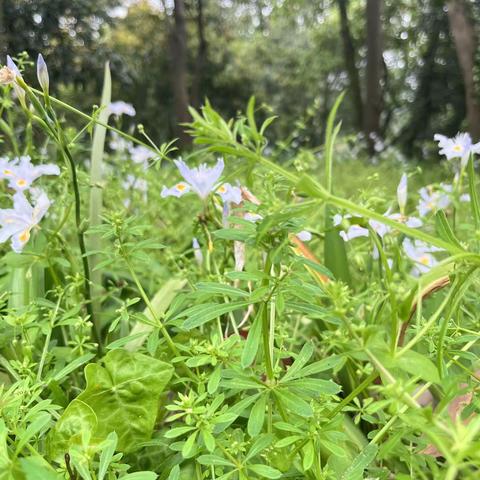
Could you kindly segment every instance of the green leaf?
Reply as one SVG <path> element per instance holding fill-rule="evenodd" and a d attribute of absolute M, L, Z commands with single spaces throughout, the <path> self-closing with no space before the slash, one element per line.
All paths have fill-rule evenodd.
<path fill-rule="evenodd" d="M 245 458 L 246 462 L 250 460 L 256 456 L 261 452 L 271 445 L 272 445 L 274 438 L 272 434 L 266 434 L 258 437 L 250 448 Z"/>
<path fill-rule="evenodd" d="M 183 322 L 183 327 L 188 330 L 198 327 L 222 315 L 248 306 L 248 302 L 233 302 L 225 304 L 209 303 L 194 306 L 187 309 L 180 313 L 176 318 L 189 317 Z"/>
<path fill-rule="evenodd" d="M 265 416 L 265 412 L 267 396 L 266 394 L 260 396 L 254 405 L 252 409 L 248 420 L 247 429 L 249 435 L 253 438 L 257 436 L 261 431 L 263 427 Z"/>
<path fill-rule="evenodd" d="M 112 460 L 118 441 L 118 437 L 115 432 L 111 432 L 107 437 L 105 442 L 106 444 L 102 450 L 100 457 L 98 472 L 98 480 L 103 480 L 107 472 L 109 466 Z"/>
<path fill-rule="evenodd" d="M 171 470 L 167 480 L 179 480 L 180 478 L 180 473 L 181 473 L 179 465 L 175 465 Z"/>
<path fill-rule="evenodd" d="M 470 192 L 470 203 L 476 229 L 480 228 L 480 204 L 477 189 L 475 184 L 476 178 L 474 168 L 473 157 L 474 156 L 470 155 L 468 166 L 469 194 Z"/>
<path fill-rule="evenodd" d="M 213 452 L 215 449 L 216 444 L 215 439 L 211 433 L 207 430 L 202 430 L 202 437 L 204 441 L 206 447 L 209 452 Z"/>
<path fill-rule="evenodd" d="M 209 378 L 207 386 L 207 390 L 210 395 L 214 394 L 217 390 L 220 382 L 222 370 L 220 366 L 217 366 L 211 374 Z"/>
<path fill-rule="evenodd" d="M 337 228 L 333 224 L 332 216 L 333 210 L 328 204 L 326 207 L 325 220 L 325 232 L 324 255 L 324 263 L 330 272 L 331 271 L 335 279 L 340 280 L 350 285 L 351 283 L 351 277 L 349 269 L 349 264 L 346 252 L 345 242 L 340 235 Z"/>
<path fill-rule="evenodd" d="M 249 465 L 248 468 L 251 471 L 262 477 L 260 478 L 276 479 L 280 478 L 283 474 L 278 470 L 272 467 L 265 465 L 261 464 L 257 464 L 255 465 Z"/>
<path fill-rule="evenodd" d="M 20 453 L 24 447 L 28 444 L 31 439 L 47 426 L 51 419 L 51 415 L 45 412 L 41 412 L 25 430 L 19 435 L 18 442 L 16 448 L 16 454 Z"/>
<path fill-rule="evenodd" d="M 177 295 L 187 282 L 183 279 L 174 278 L 167 281 L 157 292 L 151 301 L 151 304 L 157 317 L 163 315 Z M 135 335 L 143 331 L 144 336 L 134 340 L 131 340 L 125 347 L 126 350 L 133 351 L 139 348 L 143 344 L 149 333 L 153 330 L 153 326 L 141 322 L 137 322 L 131 331 L 131 335 Z M 149 320 L 154 321 L 152 314 L 149 308 L 146 308 L 143 313 Z"/>
<path fill-rule="evenodd" d="M 313 415 L 313 411 L 310 405 L 301 398 L 285 389 L 275 389 L 274 393 L 280 403 L 284 405 L 287 409 L 296 414 L 303 417 L 310 417 Z"/>
<path fill-rule="evenodd" d="M 243 349 L 241 360 L 241 364 L 243 368 L 246 368 L 252 364 L 254 360 L 257 353 L 260 341 L 261 335 L 261 329 L 262 325 L 261 321 L 262 313 L 264 308 L 264 304 L 262 304 L 251 327 L 249 331 L 248 336 Z"/>
<path fill-rule="evenodd" d="M 288 368 L 287 372 L 280 381 L 285 382 L 291 379 L 295 378 L 296 374 L 303 368 L 313 354 L 314 351 L 313 344 L 310 342 L 305 343 L 300 352 L 296 358 L 292 366 Z"/>
<path fill-rule="evenodd" d="M 167 431 L 164 436 L 167 438 L 171 439 L 172 438 L 176 438 L 183 435 L 196 429 L 196 427 L 192 426 L 182 426 L 184 427 L 179 427 L 173 428 Z"/>
<path fill-rule="evenodd" d="M 373 444 L 368 444 L 353 461 L 351 465 L 344 472 L 340 480 L 359 480 L 363 477 L 363 473 L 365 469 L 374 459 L 376 455 L 378 450 L 377 446 Z"/>
<path fill-rule="evenodd" d="M 249 297 L 250 293 L 226 284 L 217 283 L 213 282 L 201 282 L 197 284 L 198 291 L 204 293 L 208 293 L 214 295 L 223 295 L 234 298 L 237 297 Z"/>
<path fill-rule="evenodd" d="M 92 437 L 95 442 L 103 441 L 114 430 L 118 436 L 118 449 L 126 452 L 134 450 L 138 444 L 147 440 L 151 437 L 157 414 L 159 398 L 172 375 L 173 369 L 169 364 L 147 356 L 122 350 L 112 350 L 103 359 L 104 367 L 98 364 L 90 364 L 85 368 L 86 388 L 67 408 L 57 423 L 51 435 L 53 454 L 61 454 L 68 450 L 68 446 L 73 440 L 78 440 L 79 432 L 86 429 L 92 432 Z"/>
<path fill-rule="evenodd" d="M 439 236 L 444 240 L 450 243 L 455 245 L 460 248 L 463 249 L 459 241 L 456 237 L 451 227 L 443 210 L 438 210 L 435 216 L 436 226 L 436 230 Z"/>
<path fill-rule="evenodd" d="M 225 466 L 235 467 L 235 465 L 231 462 L 217 455 L 208 454 L 206 455 L 202 455 L 197 458 L 198 463 L 202 465 Z"/>
<path fill-rule="evenodd" d="M 82 435 L 87 432 L 91 434 L 95 431 L 98 422 L 96 414 L 91 407 L 79 399 L 74 399 L 68 406 L 56 424 L 54 428 L 47 437 L 48 456 L 57 461 L 61 461 L 65 453 L 69 451 L 70 447 L 76 445 L 80 446 L 82 443 Z"/>
<path fill-rule="evenodd" d="M 156 473 L 148 471 L 138 471 L 140 472 L 129 473 L 124 476 L 121 477 L 121 480 L 155 480 L 159 477 Z"/>
<path fill-rule="evenodd" d="M 52 377 L 49 381 L 54 381 L 58 382 L 75 370 L 95 357 L 95 355 L 91 353 L 87 353 L 75 359 L 63 368 Z"/>
<path fill-rule="evenodd" d="M 331 356 L 311 364 L 302 369 L 294 378 L 301 377 L 305 377 L 317 374 L 327 370 L 333 369 L 341 365 L 345 362 L 345 357 L 335 355 L 331 355 Z"/>
<path fill-rule="evenodd" d="M 314 461 L 315 450 L 314 445 L 312 441 L 309 441 L 303 448 L 303 454 L 304 452 L 303 461 L 303 467 L 304 471 L 308 471 L 312 466 Z"/>
<path fill-rule="evenodd" d="M 426 356 L 412 350 L 408 350 L 399 358 L 395 360 L 395 366 L 413 375 L 417 375 L 426 381 L 439 384 L 440 380 L 438 371 L 434 363 Z"/>
<path fill-rule="evenodd" d="M 194 431 L 188 438 L 185 442 L 182 449 L 182 455 L 184 458 L 188 458 L 192 456 L 193 456 L 195 449 L 195 443 L 198 433 L 198 431 Z"/>
<path fill-rule="evenodd" d="M 97 123 L 94 128 L 92 147 L 91 151 L 90 174 L 90 191 L 89 216 L 88 223 L 91 229 L 101 224 L 101 218 L 103 206 L 103 195 L 102 178 L 104 169 L 103 162 L 106 132 L 106 127 Z M 89 257 L 90 276 L 92 283 L 92 292 L 94 300 L 92 306 L 94 313 L 94 319 L 98 324 L 98 318 L 100 307 L 100 302 L 98 298 L 102 290 L 102 272 L 99 266 L 99 255 L 94 254 Z M 109 115 L 109 105 L 111 101 L 111 75 L 108 61 L 104 69 L 104 78 L 101 102 L 101 110 L 98 115 L 98 121 L 103 124 L 107 124 Z M 102 245 L 102 241 L 100 233 L 95 233 L 89 236 L 88 251 L 96 251 L 101 250 Z M 100 326 L 96 325 L 98 331 Z"/>
<path fill-rule="evenodd" d="M 63 477 L 54 470 L 45 460 L 38 456 L 30 457 L 20 458 L 20 464 L 26 480 L 62 480 Z M 0 472 L 0 479 L 2 476 Z"/>

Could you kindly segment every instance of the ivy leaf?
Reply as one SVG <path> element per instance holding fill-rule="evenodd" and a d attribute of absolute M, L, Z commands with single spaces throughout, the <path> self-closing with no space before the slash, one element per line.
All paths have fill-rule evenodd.
<path fill-rule="evenodd" d="M 80 443 L 82 431 L 90 431 L 94 442 L 104 441 L 113 430 L 118 436 L 118 450 L 126 452 L 134 450 L 138 444 L 147 440 L 151 437 L 157 413 L 160 395 L 170 379 L 173 372 L 171 365 L 145 355 L 121 350 L 112 350 L 103 359 L 104 367 L 98 364 L 88 364 L 85 369 L 87 387 L 67 408 L 57 423 L 50 437 L 50 441 L 53 455 L 63 455 L 72 443 Z"/>

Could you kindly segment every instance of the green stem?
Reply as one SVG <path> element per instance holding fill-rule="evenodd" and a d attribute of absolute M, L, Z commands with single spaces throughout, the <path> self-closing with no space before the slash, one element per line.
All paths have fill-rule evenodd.
<path fill-rule="evenodd" d="M 127 256 L 123 255 L 124 260 L 138 290 L 150 313 L 166 342 L 169 348 L 175 357 L 179 357 L 180 353 L 167 330 L 157 315 L 153 306 L 130 262 Z M 180 363 L 184 368 L 191 379 L 197 381 L 197 377 L 185 363 L 182 360 Z"/>
<path fill-rule="evenodd" d="M 81 200 L 78 180 L 75 163 L 71 154 L 67 146 L 62 141 L 62 150 L 71 170 L 75 209 L 75 221 L 77 233 L 77 238 L 81 254 L 84 279 L 84 291 L 86 302 L 86 306 L 87 312 L 93 325 L 92 332 L 93 337 L 98 346 L 98 352 L 100 356 L 102 352 L 101 335 L 100 327 L 96 321 L 93 310 L 92 303 L 90 272 L 89 264 L 88 260 L 81 215 Z"/>

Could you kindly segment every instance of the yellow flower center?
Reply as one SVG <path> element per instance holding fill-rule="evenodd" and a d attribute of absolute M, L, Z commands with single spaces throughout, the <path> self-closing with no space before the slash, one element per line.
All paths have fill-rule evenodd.
<path fill-rule="evenodd" d="M 455 145 L 453 148 L 453 150 L 457 152 L 461 152 L 463 149 L 461 145 Z"/>
<path fill-rule="evenodd" d="M 17 181 L 17 185 L 20 187 L 22 187 L 26 185 L 27 183 L 25 179 L 20 179 Z"/>
<path fill-rule="evenodd" d="M 28 229 L 26 230 L 20 234 L 19 238 L 22 243 L 26 243 L 29 240 L 30 236 L 30 232 Z"/>
<path fill-rule="evenodd" d="M 217 191 L 219 193 L 225 193 L 226 191 L 226 190 L 225 186 L 220 186 Z"/>
<path fill-rule="evenodd" d="M 425 255 L 423 255 L 423 256 L 419 258 L 419 263 L 424 264 L 422 265 L 429 266 L 430 264 L 430 260 L 429 256 Z"/>
<path fill-rule="evenodd" d="M 180 183 L 176 185 L 177 190 L 182 191 L 184 191 L 186 189 L 186 185 L 182 183 Z"/>
<path fill-rule="evenodd" d="M 13 172 L 12 171 L 8 169 L 4 169 L 3 172 L 3 174 L 9 176 L 13 174 Z"/>

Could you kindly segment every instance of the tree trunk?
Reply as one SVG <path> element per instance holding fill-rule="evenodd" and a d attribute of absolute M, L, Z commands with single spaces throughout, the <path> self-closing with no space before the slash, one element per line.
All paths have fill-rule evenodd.
<path fill-rule="evenodd" d="M 430 11 L 426 12 L 423 21 L 426 26 L 430 21 L 431 27 L 428 31 L 428 38 L 425 50 L 422 56 L 421 68 L 418 74 L 418 87 L 415 94 L 415 99 L 412 105 L 412 111 L 410 120 L 399 136 L 405 149 L 407 156 L 410 157 L 414 154 L 416 139 L 420 137 L 430 122 L 430 118 L 434 110 L 434 106 L 431 93 L 431 89 L 436 73 L 436 58 L 439 45 L 439 40 L 443 30 L 444 24 L 444 12 L 440 10 L 440 12 L 435 4 Z"/>
<path fill-rule="evenodd" d="M 4 63 L 4 58 L 7 53 L 9 53 L 8 42 L 8 36 L 6 28 L 5 19 L 5 0 L 0 0 L 0 51 L 1 63 Z"/>
<path fill-rule="evenodd" d="M 198 108 L 202 104 L 204 93 L 204 88 L 205 68 L 207 61 L 207 55 L 208 47 L 205 35 L 204 3 L 204 0 L 197 0 L 197 20 L 198 47 L 195 70 L 195 78 L 192 95 L 194 107 Z"/>
<path fill-rule="evenodd" d="M 176 136 L 179 138 L 179 146 L 184 148 L 190 146 L 192 142 L 191 138 L 180 124 L 181 123 L 189 122 L 191 119 L 188 109 L 189 103 L 187 84 L 188 71 L 187 70 L 187 37 L 185 15 L 185 7 L 184 0 L 174 0 L 174 23 L 171 36 L 171 62 L 172 84 L 174 97 L 175 123 Z"/>
<path fill-rule="evenodd" d="M 366 12 L 367 18 L 367 54 L 366 89 L 366 97 L 364 119 L 364 127 L 369 147 L 370 153 L 374 154 L 374 137 L 380 135 L 380 117 L 382 109 L 382 100 L 381 73 L 383 64 L 382 47 L 381 17 L 382 7 L 382 0 L 367 0 Z"/>
<path fill-rule="evenodd" d="M 465 90 L 465 100 L 467 115 L 468 130 L 475 141 L 480 140 L 480 103 L 475 89 L 474 72 L 474 61 L 475 49 L 477 48 L 474 27 L 471 21 L 468 17 L 467 6 L 464 0 L 451 0 L 447 2 L 450 28 L 455 44 L 458 59 L 462 72 Z"/>
<path fill-rule="evenodd" d="M 338 0 L 338 4 L 341 23 L 341 34 L 343 43 L 345 64 L 347 72 L 356 115 L 356 121 L 358 129 L 361 130 L 363 126 L 363 103 L 361 93 L 359 74 L 357 67 L 356 67 L 354 42 L 351 34 L 347 12 L 348 8 L 348 0 Z"/>

